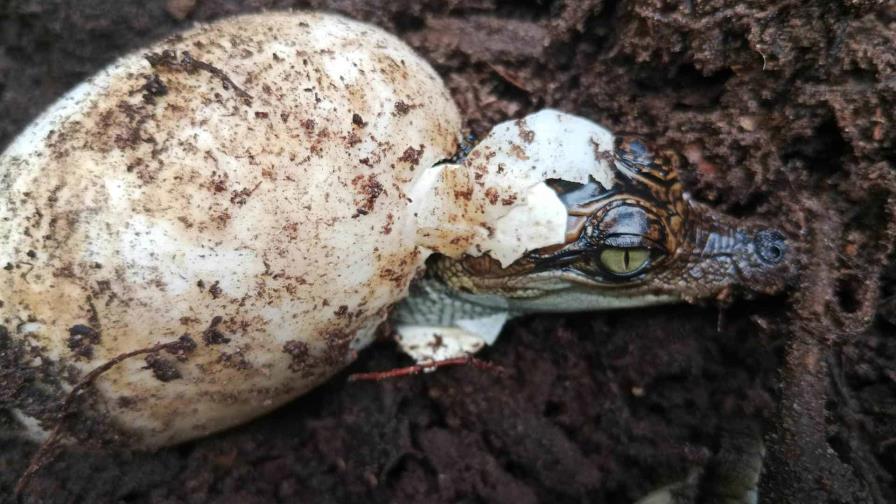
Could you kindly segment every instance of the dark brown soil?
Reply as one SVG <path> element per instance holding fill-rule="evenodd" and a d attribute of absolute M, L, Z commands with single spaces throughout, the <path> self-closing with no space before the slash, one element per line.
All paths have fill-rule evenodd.
<path fill-rule="evenodd" d="M 475 133 L 483 134 L 494 122 L 549 106 L 592 117 L 614 130 L 636 132 L 687 155 L 686 181 L 695 197 L 734 214 L 776 221 L 800 241 L 802 280 L 787 296 L 735 301 L 728 306 L 684 306 L 590 315 L 537 317 L 514 321 L 484 357 L 508 369 L 506 377 L 469 367 L 377 383 L 347 383 L 345 374 L 275 413 L 236 430 L 156 453 L 66 452 L 37 474 L 23 499 L 28 502 L 591 502 L 629 502 L 709 461 L 732 426 L 754 419 L 764 426 L 769 454 L 762 486 L 763 502 L 896 502 L 896 267 L 892 267 L 896 155 L 896 7 L 872 0 L 752 2 L 706 0 L 617 2 L 610 0 L 307 0 L 4 0 L 0 2 L 0 145 L 4 145 L 51 101 L 121 53 L 195 22 L 260 8 L 328 8 L 370 21 L 398 33 L 433 63 L 447 81 Z M 0 500 L 6 502 L 36 446 L 0 439 Z M 349 372 L 387 369 L 408 363 L 386 342 L 364 352 Z"/>

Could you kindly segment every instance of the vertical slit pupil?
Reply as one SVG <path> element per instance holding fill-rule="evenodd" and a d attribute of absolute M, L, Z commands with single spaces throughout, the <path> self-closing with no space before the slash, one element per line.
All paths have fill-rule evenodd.
<path fill-rule="evenodd" d="M 624 249 L 623 264 L 624 262 L 624 270 L 627 271 L 631 268 L 629 266 L 630 262 L 629 251 L 628 249 Z"/>

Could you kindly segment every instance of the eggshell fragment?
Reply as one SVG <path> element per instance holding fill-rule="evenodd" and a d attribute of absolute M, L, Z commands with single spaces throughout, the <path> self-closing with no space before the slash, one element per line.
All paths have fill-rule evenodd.
<path fill-rule="evenodd" d="M 391 304 L 402 297 L 425 256 L 416 245 L 416 221 L 408 210 L 407 193 L 427 167 L 454 154 L 461 117 L 437 74 L 405 44 L 379 29 L 332 15 L 305 13 L 266 13 L 228 19 L 180 34 L 121 59 L 69 93 L 26 130 L 0 158 L 0 321 L 4 366 L 23 367 L 37 356 L 42 364 L 27 372 L 35 379 L 7 404 L 36 436 L 53 425 L 60 398 L 87 373 L 120 354 L 183 337 L 196 344 L 192 351 L 125 360 L 97 379 L 91 408 L 105 435 L 124 434 L 130 445 L 154 447 L 204 435 L 258 416 L 310 389 L 350 361 L 357 349 L 366 345 Z"/>
<path fill-rule="evenodd" d="M 614 148 L 614 136 L 601 126 L 583 118 L 549 109 L 497 125 L 469 154 L 462 165 L 443 164 L 425 175 L 411 191 L 418 223 L 418 241 L 424 246 L 453 257 L 488 254 L 506 267 L 529 250 L 564 242 L 568 210 L 544 181 L 555 179 L 584 183 L 592 178 L 609 190 L 616 182 L 607 158 Z"/>

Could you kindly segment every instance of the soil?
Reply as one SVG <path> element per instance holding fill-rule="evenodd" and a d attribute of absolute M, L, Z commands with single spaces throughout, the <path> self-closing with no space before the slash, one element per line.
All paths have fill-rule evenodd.
<path fill-rule="evenodd" d="M 481 357 L 507 369 L 502 376 L 471 366 L 382 382 L 347 383 L 347 373 L 388 369 L 409 364 L 388 341 L 370 348 L 347 370 L 310 394 L 265 417 L 237 429 L 155 453 L 67 450 L 39 471 L 22 497 L 25 502 L 592 502 L 629 502 L 712 462 L 731 431 L 746 422 L 762 425 L 768 454 L 760 491 L 764 502 L 896 502 L 896 274 L 892 250 L 896 220 L 896 6 L 872 0 L 752 2 L 709 0 L 615 2 L 611 0 L 308 0 L 6 0 L 0 3 L 0 146 L 5 145 L 56 97 L 124 52 L 198 21 L 267 8 L 332 9 L 392 30 L 417 49 L 443 75 L 475 134 L 483 135 L 496 122 L 551 106 L 598 120 L 612 130 L 637 133 L 687 156 L 684 178 L 694 197 L 732 214 L 776 222 L 793 236 L 800 259 L 800 280 L 781 296 L 594 314 L 531 317 L 514 321 Z M 37 446 L 6 438 L 0 441 L 0 501 L 13 502 L 12 489 Z"/>

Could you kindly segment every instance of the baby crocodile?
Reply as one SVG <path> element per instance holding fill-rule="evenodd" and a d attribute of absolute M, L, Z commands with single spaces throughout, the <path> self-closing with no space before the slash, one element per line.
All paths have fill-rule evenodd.
<path fill-rule="evenodd" d="M 418 360 L 450 358 L 459 351 L 475 351 L 485 343 L 492 343 L 508 318 L 536 312 L 570 312 L 634 307 L 726 296 L 736 287 L 759 293 L 775 293 L 783 288 L 790 273 L 787 238 L 780 231 L 760 223 L 738 220 L 691 199 L 678 178 L 679 157 L 673 152 L 652 153 L 641 139 L 618 138 L 608 163 L 615 183 L 609 188 L 592 178 L 585 184 L 556 179 L 547 181 L 567 209 L 566 235 L 563 243 L 530 251 L 506 267 L 487 254 L 454 259 L 437 254 L 430 258 L 425 276 L 412 287 L 410 296 L 398 306 L 392 316 L 403 348 Z M 452 345 L 445 340 L 467 342 Z"/>

